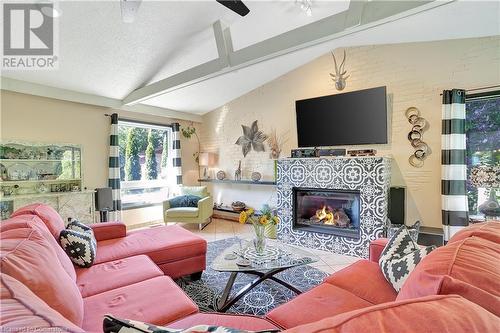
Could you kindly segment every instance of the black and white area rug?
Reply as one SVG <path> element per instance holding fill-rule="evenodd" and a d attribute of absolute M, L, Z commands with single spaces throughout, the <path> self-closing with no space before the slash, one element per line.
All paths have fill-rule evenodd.
<path fill-rule="evenodd" d="M 229 278 L 230 272 L 220 272 L 214 271 L 211 267 L 212 262 L 223 250 L 236 242 L 238 238 L 229 238 L 223 240 L 208 242 L 207 259 L 207 268 L 203 273 L 202 278 L 198 281 L 191 281 L 187 278 L 178 279 L 176 282 L 199 307 L 202 312 L 215 311 L 217 301 L 220 297 Z M 280 285 L 270 280 L 266 280 L 247 294 L 230 308 L 227 312 L 232 313 L 239 313 L 259 315 L 263 315 L 279 305 L 284 303 L 297 296 L 295 293 Z M 302 291 L 306 291 L 321 283 L 328 274 L 313 267 L 308 265 L 294 267 L 279 273 L 276 276 L 294 286 Z M 232 289 L 232 296 L 244 286 L 253 280 L 255 276 L 240 273 L 237 278 Z"/>

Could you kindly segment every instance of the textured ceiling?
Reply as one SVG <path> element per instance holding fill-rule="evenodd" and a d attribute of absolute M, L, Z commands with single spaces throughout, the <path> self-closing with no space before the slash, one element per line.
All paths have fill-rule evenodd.
<path fill-rule="evenodd" d="M 59 18 L 59 46 L 60 62 L 58 71 L 4 71 L 1 76 L 101 96 L 122 99 L 135 89 L 216 58 L 217 53 L 211 25 L 221 19 L 231 30 L 234 48 L 239 49 L 347 9 L 349 1 L 314 1 L 313 14 L 310 18 L 292 1 L 245 1 L 252 13 L 242 18 L 212 0 L 208 1 L 143 1 L 134 23 L 126 24 L 121 21 L 119 1 L 60 2 L 63 15 Z M 405 42 L 486 36 L 499 33 L 499 3 L 495 1 L 487 2 L 459 1 L 401 20 L 266 61 L 183 88 L 149 100 L 142 103 L 170 109 L 201 114 L 209 111 L 337 47 L 356 45 Z"/>

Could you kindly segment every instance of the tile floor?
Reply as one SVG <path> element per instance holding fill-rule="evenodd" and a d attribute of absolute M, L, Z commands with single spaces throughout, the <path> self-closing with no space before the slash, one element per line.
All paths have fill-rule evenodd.
<path fill-rule="evenodd" d="M 190 224 L 180 224 L 185 228 L 199 235 L 208 241 L 208 242 L 238 236 L 238 237 L 251 239 L 253 236 L 253 228 L 250 224 L 243 225 L 236 222 L 222 219 L 216 219 L 214 218 L 212 222 L 202 230 L 199 230 L 198 225 Z M 327 273 L 332 273 L 338 271 L 358 260 L 360 258 L 331 253 L 323 251 L 304 248 L 306 250 L 318 256 L 321 260 L 311 265 Z"/>

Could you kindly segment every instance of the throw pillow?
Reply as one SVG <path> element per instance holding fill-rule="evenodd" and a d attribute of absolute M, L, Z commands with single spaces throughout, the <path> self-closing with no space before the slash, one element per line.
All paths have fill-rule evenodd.
<path fill-rule="evenodd" d="M 406 226 L 402 226 L 393 235 L 383 250 L 380 257 L 379 262 L 383 275 L 396 291 L 399 292 L 402 287 L 404 282 L 415 267 L 421 260 L 435 248 L 434 246 L 426 247 L 420 247 L 412 238 Z"/>
<path fill-rule="evenodd" d="M 407 226 L 407 229 L 410 235 L 415 242 L 417 242 L 420 225 L 420 221 L 416 221 L 412 226 Z M 390 220 L 389 219 L 389 224 L 388 228 L 387 237 L 390 238 L 399 230 L 402 225 L 400 224 L 392 224 Z"/>
<path fill-rule="evenodd" d="M 152 325 L 147 323 L 131 320 L 115 318 L 110 315 L 104 315 L 103 328 L 104 333 L 210 333 L 246 333 L 257 332 L 228 328 L 219 326 L 201 325 L 196 326 L 186 329 L 174 329 L 166 327 Z M 266 331 L 258 331 L 262 333 L 280 332 L 277 330 L 268 330 Z"/>
<path fill-rule="evenodd" d="M 201 200 L 201 197 L 193 195 L 181 195 L 183 196 L 178 196 L 173 198 L 169 200 L 170 206 L 171 208 L 186 207 L 197 207 L 198 205 L 198 201 Z"/>
<path fill-rule="evenodd" d="M 74 264 L 80 267 L 87 268 L 93 265 L 96 255 L 97 243 L 94 235 L 92 229 L 88 226 L 76 220 L 72 220 L 67 226 L 68 227 L 60 232 L 59 239 L 61 246 Z"/>

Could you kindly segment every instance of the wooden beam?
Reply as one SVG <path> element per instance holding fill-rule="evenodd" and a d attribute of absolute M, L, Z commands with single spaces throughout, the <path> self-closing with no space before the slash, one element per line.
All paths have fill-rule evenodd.
<path fill-rule="evenodd" d="M 132 106 L 124 106 L 121 100 L 100 96 L 47 86 L 9 78 L 1 77 L 1 90 L 11 91 L 21 93 L 50 98 L 67 101 L 104 107 L 114 109 L 146 114 L 196 122 L 201 122 L 202 118 L 200 115 L 181 112 L 163 108 L 140 104 Z"/>
<path fill-rule="evenodd" d="M 229 28 L 223 30 L 219 21 L 213 25 L 219 58 L 213 60 L 197 66 L 133 91 L 123 100 L 124 104 L 131 105 L 179 89 L 186 87 L 217 76 L 263 61 L 351 34 L 406 17 L 447 4 L 456 0 L 436 1 L 432 0 L 426 1 L 373 1 L 361 0 L 351 2 L 348 10 L 300 27 L 238 50 L 234 51 Z"/>

